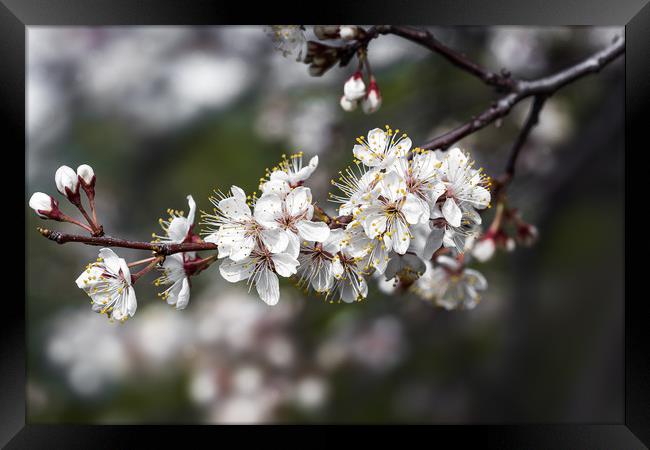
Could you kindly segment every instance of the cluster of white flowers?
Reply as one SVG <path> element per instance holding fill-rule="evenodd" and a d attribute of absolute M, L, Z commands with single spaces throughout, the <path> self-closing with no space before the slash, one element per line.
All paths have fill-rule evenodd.
<path fill-rule="evenodd" d="M 228 195 L 221 192 L 209 199 L 214 206 L 213 213 L 203 213 L 203 240 L 194 232 L 196 204 L 192 196 L 188 194 L 189 214 L 170 209 L 168 219 L 159 219 L 164 235 L 152 234 L 154 244 L 183 245 L 182 251 L 163 256 L 159 253 L 142 260 L 128 263 L 109 248 L 100 249 L 98 260 L 88 265 L 75 283 L 91 297 L 92 310 L 122 322 L 135 314 L 137 303 L 133 286 L 139 277 L 155 268 L 163 273 L 153 284 L 166 287 L 158 296 L 177 309 L 184 309 L 189 303 L 191 277 L 206 269 L 214 260 L 222 259 L 219 270 L 224 279 L 233 283 L 246 280 L 250 290 L 254 285 L 260 298 L 268 305 L 277 305 L 280 295 L 279 277 L 292 278 L 299 286 L 323 295 L 328 301 L 352 303 L 368 297 L 367 276 L 377 277 L 381 290 L 409 289 L 447 309 L 475 307 L 487 283 L 481 274 L 464 266 L 471 255 L 482 261 L 488 259 L 506 234 L 500 226 L 502 219 L 516 224 L 518 241 L 529 244 L 536 236 L 536 229 L 523 221 L 516 210 L 505 210 L 501 203 L 489 231 L 481 236 L 481 210 L 490 205 L 489 179 L 459 147 L 443 152 L 412 148 L 411 138 L 387 126 L 370 130 L 365 138 L 360 136 L 352 149 L 356 162 L 331 183 L 342 191 L 329 199 L 338 204 L 338 215 L 330 216 L 314 203 L 310 188 L 303 185 L 319 165 L 317 155 L 303 166 L 303 152 L 286 157 L 260 179 L 260 194 L 247 195 L 240 187 L 232 186 Z M 88 226 L 65 215 L 58 208 L 58 202 L 47 194 L 35 193 L 29 203 L 41 218 L 71 222 L 100 237 L 104 232 L 95 217 L 94 200 L 95 174 L 90 166 L 82 165 L 76 172 L 65 165 L 58 169 L 55 178 L 57 189 L 79 208 L 88 222 Z M 86 213 L 81 203 L 80 187 L 88 194 L 93 219 Z M 219 253 L 203 258 L 197 256 L 196 248 L 203 250 L 215 248 Z M 133 267 L 146 263 L 145 268 L 132 275 Z"/>
<path fill-rule="evenodd" d="M 342 281 L 348 292 L 353 291 L 355 295 L 341 296 L 344 301 L 365 298 L 367 289 L 364 277 L 374 272 L 384 276 L 386 280 L 400 281 L 417 292 L 427 291 L 426 297 L 443 306 L 458 305 L 470 306 L 476 303 L 450 300 L 457 292 L 454 283 L 442 283 L 434 289 L 423 288 L 434 272 L 441 270 L 456 281 L 463 283 L 455 274 L 465 268 L 459 261 L 453 271 L 440 258 L 442 253 L 455 254 L 461 259 L 480 233 L 481 217 L 477 211 L 488 207 L 490 203 L 489 179 L 481 169 L 474 169 L 474 162 L 457 147 L 446 152 L 412 149 L 412 142 L 408 136 L 386 126 L 386 129 L 375 128 L 365 137 L 358 138 L 353 150 L 357 165 L 347 169 L 333 184 L 340 189 L 341 195 L 331 195 L 331 200 L 340 203 L 339 214 L 351 216 L 340 245 L 339 259 L 347 261 L 349 266 L 354 268 L 354 276 Z M 464 291 L 471 296 L 486 286 L 481 276 L 482 281 L 472 291 Z M 451 262 L 457 260 L 446 255 Z M 424 274 L 417 284 L 413 283 Z"/>
<path fill-rule="evenodd" d="M 214 214 L 205 214 L 203 223 L 208 225 L 205 241 L 218 244 L 218 258 L 227 258 L 220 266 L 220 273 L 229 283 L 247 280 L 250 286 L 255 286 L 261 299 L 271 306 L 279 301 L 279 276 L 286 277 L 296 274 L 298 269 L 301 240 L 322 243 L 328 241 L 330 230 L 326 223 L 313 221 L 314 209 L 311 190 L 301 185 L 313 172 L 318 164 L 318 157 L 313 157 L 307 166 L 302 166 L 302 154 L 296 154 L 282 161 L 270 174 L 268 180 L 264 179 L 260 187 L 262 194 L 258 199 L 255 195 L 247 197 L 243 190 L 232 185 L 230 197 L 222 193 L 210 199 L 214 206 Z"/>

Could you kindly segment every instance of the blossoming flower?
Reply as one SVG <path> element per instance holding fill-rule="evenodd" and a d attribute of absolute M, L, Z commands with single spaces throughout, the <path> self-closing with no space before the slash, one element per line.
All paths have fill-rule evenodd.
<path fill-rule="evenodd" d="M 335 186 L 341 190 L 342 195 L 329 193 L 330 201 L 340 203 L 339 214 L 344 215 L 351 214 L 359 212 L 369 205 L 371 201 L 375 196 L 371 191 L 375 189 L 380 178 L 380 172 L 376 169 L 368 169 L 357 162 L 356 170 L 352 167 L 348 167 L 345 171 L 339 172 L 340 176 L 337 180 L 332 179 L 331 184 Z"/>
<path fill-rule="evenodd" d="M 214 214 L 205 214 L 203 223 L 209 226 L 206 232 L 205 241 L 217 244 L 219 258 L 229 257 L 235 261 L 239 261 L 248 257 L 258 242 L 263 244 L 271 253 L 278 253 L 284 251 L 288 244 L 288 237 L 282 230 L 266 228 L 255 219 L 247 202 L 247 197 L 243 190 L 236 186 L 231 186 L 232 196 L 227 197 L 221 193 L 221 199 L 213 197 L 209 198 L 215 207 Z"/>
<path fill-rule="evenodd" d="M 166 285 L 170 285 L 168 288 L 158 295 L 167 301 L 168 304 L 176 306 L 176 309 L 183 309 L 187 306 L 190 296 L 190 284 L 189 277 L 184 268 L 185 259 L 190 257 L 186 253 L 169 255 L 165 260 L 162 267 L 163 275 L 154 282 L 155 286 Z"/>
<path fill-rule="evenodd" d="M 384 241 L 383 236 L 379 235 L 372 238 L 367 235 L 362 225 L 359 221 L 353 221 L 346 227 L 346 237 L 342 242 L 342 247 L 352 256 L 362 261 L 362 266 L 367 272 L 373 268 L 379 272 L 383 274 L 389 261 L 389 254 L 390 250 Z"/>
<path fill-rule="evenodd" d="M 368 132 L 367 138 L 361 137 L 357 138 L 358 143 L 353 148 L 353 152 L 354 156 L 367 166 L 381 169 L 385 169 L 394 163 L 397 158 L 403 157 L 407 156 L 412 144 L 411 139 L 405 134 L 399 135 L 399 129 L 393 130 L 386 126 L 386 131 L 376 128 Z"/>
<path fill-rule="evenodd" d="M 131 276 L 129 268 L 125 260 L 119 257 L 111 249 L 102 248 L 99 253 L 99 257 L 96 262 L 89 264 L 86 269 L 76 280 L 77 286 L 85 291 L 91 299 L 93 311 L 104 314 L 108 317 L 123 322 L 135 314 L 137 307 L 136 295 L 131 283 Z"/>
<path fill-rule="evenodd" d="M 476 270 L 465 268 L 458 260 L 442 255 L 437 258 L 435 266 L 426 260 L 427 271 L 416 281 L 413 289 L 423 298 L 435 301 L 437 305 L 441 306 L 448 310 L 460 308 L 465 309 L 473 309 L 481 299 L 479 292 L 487 289 L 487 282 L 482 274 Z"/>
<path fill-rule="evenodd" d="M 184 217 L 184 213 L 181 211 L 167 210 L 170 215 L 168 220 L 159 219 L 159 223 L 165 232 L 165 235 L 161 236 L 153 234 L 153 237 L 160 241 L 170 243 L 176 243 L 191 242 L 194 235 L 193 231 L 196 209 L 196 204 L 192 196 L 188 194 L 187 198 L 189 207 L 188 217 Z"/>
<path fill-rule="evenodd" d="M 290 242 L 293 256 L 297 258 L 300 244 L 299 238 L 309 241 L 323 242 L 328 238 L 330 231 L 329 227 L 323 222 L 317 222 L 311 221 L 314 209 L 312 202 L 311 189 L 301 186 L 291 190 L 284 199 L 276 194 L 266 194 L 259 198 L 255 206 L 254 218 L 261 224 L 269 229 L 281 229 L 285 231 Z"/>
<path fill-rule="evenodd" d="M 183 309 L 187 306 L 190 296 L 190 276 L 206 266 L 201 266 L 202 259 L 196 257 L 196 252 L 183 252 L 167 256 L 161 267 L 162 275 L 154 281 L 155 286 L 171 285 L 158 295 L 164 299 L 171 305 L 175 305 L 177 310 Z M 166 221 L 160 219 L 161 226 L 165 232 L 164 236 L 153 235 L 158 242 L 176 243 L 191 242 L 199 240 L 193 232 L 196 208 L 196 204 L 192 196 L 188 195 L 189 212 L 186 218 L 182 211 L 167 210 L 170 214 L 170 219 Z"/>
<path fill-rule="evenodd" d="M 282 160 L 276 167 L 267 173 L 269 180 L 261 179 L 260 189 L 263 194 L 274 193 L 281 195 L 285 195 L 292 189 L 303 184 L 317 168 L 319 160 L 317 156 L 312 157 L 307 165 L 303 167 L 303 151 L 290 156 L 288 160 L 284 154 Z"/>
<path fill-rule="evenodd" d="M 291 56 L 295 56 L 297 61 L 301 61 L 307 55 L 307 42 L 303 27 L 299 25 L 274 25 L 266 28 L 266 32 L 271 38 L 277 50 L 278 50 L 286 57 Z"/>
<path fill-rule="evenodd" d="M 347 303 L 351 303 L 355 301 L 360 301 L 366 297 L 368 293 L 368 286 L 364 277 L 367 273 L 364 269 L 364 265 L 361 258 L 353 257 L 344 250 L 338 253 L 338 258 L 333 263 L 333 269 L 336 273 L 334 276 L 334 283 L 330 290 L 330 294 Z"/>
<path fill-rule="evenodd" d="M 485 209 L 490 203 L 490 193 L 486 188 L 489 184 L 489 179 L 483 175 L 482 169 L 477 170 L 472 168 L 474 162 L 457 147 L 452 149 L 445 155 L 440 168 L 441 181 L 445 189 L 444 194 L 440 197 L 445 199 L 441 207 L 442 216 L 452 227 L 460 227 L 464 213 L 470 220 L 478 221 L 475 209 Z"/>
<path fill-rule="evenodd" d="M 345 233 L 344 229 L 336 229 L 331 231 L 328 238 L 323 242 L 304 242 L 300 250 L 300 255 L 298 259 L 300 265 L 298 271 L 300 277 L 298 281 L 299 286 L 311 287 L 318 293 L 328 292 L 333 285 L 335 276 L 340 276 L 341 265 L 334 263 L 338 260 L 338 256 Z"/>
<path fill-rule="evenodd" d="M 279 281 L 277 275 L 284 277 L 289 277 L 297 272 L 297 268 L 299 264 L 298 260 L 291 255 L 284 253 L 271 253 L 266 247 L 260 246 L 256 246 L 247 257 L 239 261 L 235 261 L 231 259 L 224 261 L 219 268 L 220 272 L 224 279 L 232 283 L 244 280 L 248 280 L 249 290 L 254 284 L 261 299 L 269 305 L 274 305 L 278 303 L 279 299 Z"/>
<path fill-rule="evenodd" d="M 407 192 L 405 182 L 396 172 L 389 172 L 383 176 L 379 183 L 381 194 L 375 201 L 362 212 L 359 218 L 368 237 L 373 238 L 381 235 L 388 249 L 392 249 L 399 254 L 404 254 L 408 248 L 412 236 L 409 230 L 409 225 L 418 223 L 424 211 L 419 200 L 411 193 Z"/>
<path fill-rule="evenodd" d="M 423 210 L 422 219 L 427 220 L 430 216 L 430 210 L 435 205 L 439 198 L 445 191 L 445 185 L 440 182 L 440 175 L 439 170 L 442 165 L 434 152 L 421 150 L 416 148 L 412 159 L 400 158 L 396 160 L 394 165 L 388 169 L 394 171 L 404 180 L 408 192 L 414 194 Z"/>

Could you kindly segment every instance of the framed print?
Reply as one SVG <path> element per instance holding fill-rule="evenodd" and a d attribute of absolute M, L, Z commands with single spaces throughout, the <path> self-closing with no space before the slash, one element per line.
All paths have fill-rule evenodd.
<path fill-rule="evenodd" d="M 420 433 L 424 439 L 498 448 L 648 448 L 649 392 L 645 296 L 632 294 L 630 248 L 644 232 L 629 232 L 629 211 L 640 209 L 632 195 L 644 192 L 640 161 L 650 85 L 648 74 L 650 7 L 642 2 L 505 2 L 495 8 L 474 0 L 454 4 L 327 4 L 322 14 L 298 16 L 304 5 L 255 7 L 257 18 L 249 15 L 250 6 L 200 2 L 4 1 L 0 7 L 2 113 L 8 158 L 24 147 L 24 196 L 10 195 L 24 210 L 25 302 L 6 296 L 2 346 L 2 444 L 8 448 L 77 447 L 127 448 L 159 438 L 167 445 L 201 435 L 295 429 L 319 433 L 322 425 L 355 425 L 374 435 Z M 354 22 L 362 25 L 275 25 L 285 23 Z M 7 286 L 16 287 L 15 270 L 6 270 Z M 9 268 L 15 268 L 14 252 L 6 251 Z"/>

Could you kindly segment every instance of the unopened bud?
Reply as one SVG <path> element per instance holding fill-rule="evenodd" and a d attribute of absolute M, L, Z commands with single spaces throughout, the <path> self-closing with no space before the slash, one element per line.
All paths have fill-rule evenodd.
<path fill-rule="evenodd" d="M 81 182 L 85 183 L 87 185 L 94 185 L 95 181 L 95 175 L 92 167 L 86 164 L 82 164 L 77 169 L 77 174 Z"/>
<path fill-rule="evenodd" d="M 493 233 L 488 232 L 488 233 L 477 241 L 474 246 L 472 250 L 472 254 L 477 260 L 481 262 L 485 262 L 492 258 L 494 254 L 496 249 L 496 245 Z"/>
<path fill-rule="evenodd" d="M 347 99 L 351 101 L 359 100 L 363 98 L 366 93 L 366 87 L 363 81 L 361 72 L 357 71 L 345 82 L 344 87 L 344 94 Z"/>
<path fill-rule="evenodd" d="M 382 102 L 382 98 L 375 80 L 374 81 L 374 77 L 371 81 L 369 89 L 367 94 L 362 102 L 362 106 L 364 113 L 368 114 L 376 112 L 380 107 Z"/>
<path fill-rule="evenodd" d="M 538 236 L 538 230 L 534 225 L 526 223 L 522 223 L 517 226 L 517 231 L 516 238 L 519 243 L 526 246 L 530 246 L 534 244 L 537 240 Z"/>
<path fill-rule="evenodd" d="M 47 194 L 40 192 L 35 192 L 31 197 L 29 201 L 29 205 L 36 213 L 40 217 L 44 219 L 53 219 L 57 220 L 58 216 L 58 202 L 54 198 Z"/>
<path fill-rule="evenodd" d="M 67 166 L 62 166 L 55 172 L 55 183 L 58 191 L 73 202 L 79 198 L 79 178 L 76 172 L 71 168 Z"/>
<path fill-rule="evenodd" d="M 353 111 L 357 108 L 358 104 L 358 101 L 351 101 L 344 95 L 343 95 L 340 100 L 340 104 L 343 110 L 349 112 Z"/>
<path fill-rule="evenodd" d="M 340 38 L 346 40 L 353 40 L 358 38 L 360 33 L 359 32 L 359 28 L 355 26 L 343 25 L 344 26 L 340 26 L 339 33 Z"/>

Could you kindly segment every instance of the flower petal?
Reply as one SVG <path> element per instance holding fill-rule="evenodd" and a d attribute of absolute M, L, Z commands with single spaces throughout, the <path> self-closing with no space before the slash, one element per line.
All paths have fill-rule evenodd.
<path fill-rule="evenodd" d="M 432 258 L 434 252 L 438 250 L 442 245 L 445 232 L 444 228 L 433 228 L 433 229 L 427 238 L 422 254 L 423 259 L 428 260 Z"/>
<path fill-rule="evenodd" d="M 419 222 L 424 213 L 427 219 L 428 219 L 429 212 L 428 205 L 427 205 L 414 195 L 410 193 L 408 193 L 401 207 L 401 211 L 405 218 L 407 222 L 411 224 L 415 224 Z"/>
<path fill-rule="evenodd" d="M 289 277 L 297 272 L 297 268 L 299 264 L 298 260 L 292 256 L 288 254 L 284 253 L 278 253 L 280 254 L 273 255 L 272 258 L 275 268 L 277 274 L 283 277 Z"/>
<path fill-rule="evenodd" d="M 330 234 L 330 230 L 327 224 L 323 222 L 315 222 L 303 220 L 295 224 L 300 236 L 300 237 L 308 241 L 325 242 L 328 238 Z"/>
<path fill-rule="evenodd" d="M 231 219 L 235 220 L 239 220 L 247 218 L 251 216 L 251 212 L 249 206 L 245 202 L 240 199 L 233 197 L 229 197 L 224 199 L 219 202 L 219 207 L 225 216 Z"/>
<path fill-rule="evenodd" d="M 382 160 L 380 156 L 375 152 L 365 145 L 360 144 L 356 144 L 353 148 L 354 157 L 360 161 L 367 166 L 374 167 L 380 165 Z"/>
<path fill-rule="evenodd" d="M 442 212 L 445 219 L 452 227 L 459 227 L 461 224 L 462 214 L 461 210 L 453 198 L 447 198 L 445 202 L 442 207 Z"/>
<path fill-rule="evenodd" d="M 189 211 L 187 217 L 187 221 L 189 226 L 193 225 L 194 224 L 196 209 L 196 203 L 191 195 L 189 195 L 186 197 L 188 201 Z"/>
<path fill-rule="evenodd" d="M 300 186 L 295 188 L 286 196 L 285 201 L 288 213 L 295 217 L 303 214 L 312 203 L 312 197 L 311 190 L 307 187 Z"/>
<path fill-rule="evenodd" d="M 183 242 L 187 236 L 189 230 L 192 223 L 188 221 L 188 219 L 184 217 L 174 217 L 170 223 L 167 232 L 168 237 L 170 238 L 172 242 L 179 243 Z"/>
<path fill-rule="evenodd" d="M 368 237 L 373 238 L 386 231 L 387 222 L 387 218 L 385 214 L 381 213 L 371 213 L 373 214 L 368 214 L 363 222 L 363 227 Z"/>
<path fill-rule="evenodd" d="M 254 210 L 254 216 L 257 221 L 268 227 L 277 227 L 276 219 L 282 214 L 282 199 L 276 194 L 265 194 L 257 200 Z"/>
<path fill-rule="evenodd" d="M 220 265 L 219 270 L 224 279 L 232 283 L 247 279 L 248 279 L 253 272 L 255 267 L 254 262 L 249 258 L 240 261 L 226 260 Z"/>
<path fill-rule="evenodd" d="M 279 253 L 285 251 L 289 243 L 289 240 L 285 231 L 281 229 L 277 228 L 275 229 L 265 229 L 260 232 L 260 236 L 263 243 L 268 249 L 272 253 Z"/>
<path fill-rule="evenodd" d="M 178 295 L 176 302 L 176 309 L 179 310 L 185 309 L 189 301 L 190 295 L 190 289 L 189 280 L 186 276 L 182 281 L 182 286 Z"/>
<path fill-rule="evenodd" d="M 396 220 L 394 223 L 394 234 L 392 237 L 393 250 L 399 254 L 404 254 L 408 250 L 410 243 L 410 233 L 407 225 L 400 220 Z"/>
<path fill-rule="evenodd" d="M 240 261 L 248 257 L 251 253 L 255 245 L 255 241 L 254 237 L 250 236 L 246 236 L 245 238 L 239 241 L 232 244 L 230 250 L 230 258 L 234 261 Z"/>
<path fill-rule="evenodd" d="M 271 306 L 277 304 L 279 300 L 279 281 L 277 275 L 267 268 L 263 268 L 260 272 L 256 282 L 256 289 L 261 299 L 267 304 Z"/>
<path fill-rule="evenodd" d="M 121 266 L 120 262 L 121 258 L 110 248 L 102 248 L 99 252 L 99 257 L 102 258 L 103 262 L 107 269 L 111 274 L 116 275 L 119 273 Z"/>

